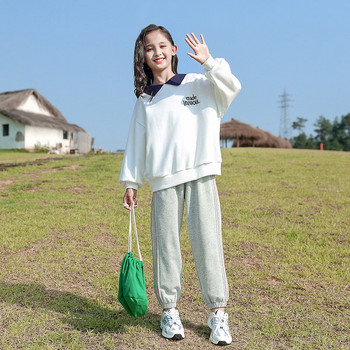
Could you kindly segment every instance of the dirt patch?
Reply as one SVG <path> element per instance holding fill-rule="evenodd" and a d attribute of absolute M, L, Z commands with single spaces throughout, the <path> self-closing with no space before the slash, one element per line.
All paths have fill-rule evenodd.
<path fill-rule="evenodd" d="M 22 174 L 22 177 L 28 177 L 32 179 L 36 178 L 40 178 L 40 175 L 36 173 L 25 173 L 27 174 Z"/>
<path fill-rule="evenodd" d="M 267 279 L 267 283 L 271 286 L 275 286 L 279 285 L 283 283 L 283 280 L 280 279 L 274 276 L 272 276 Z"/>
<path fill-rule="evenodd" d="M 219 197 L 228 196 L 232 195 L 234 193 L 231 191 L 221 191 L 223 192 L 219 192 Z"/>
<path fill-rule="evenodd" d="M 245 266 L 250 267 L 258 267 L 260 265 L 261 261 L 261 259 L 260 258 L 252 257 L 250 258 L 241 258 L 236 260 L 236 262 Z"/>
<path fill-rule="evenodd" d="M 292 186 L 292 185 L 286 182 L 283 182 L 282 180 L 281 184 L 283 188 L 288 189 L 294 189 L 298 188 L 296 186 Z"/>
<path fill-rule="evenodd" d="M 54 190 L 59 192 L 64 191 L 71 193 L 90 193 L 87 186 L 74 186 L 72 187 L 58 187 L 55 189 Z"/>
<path fill-rule="evenodd" d="M 26 248 L 19 250 L 15 252 L 10 252 L 6 254 L 7 257 L 14 256 L 14 255 L 25 256 L 32 256 L 38 254 L 38 250 L 33 247 L 29 248 Z"/>
<path fill-rule="evenodd" d="M 39 159 L 32 161 L 28 162 L 10 163 L 4 163 L 0 164 L 0 171 L 5 171 L 9 169 L 9 168 L 18 167 L 25 167 L 28 165 L 41 165 L 48 162 L 57 160 L 61 160 L 64 158 L 60 157 L 53 157 L 51 158 L 47 158 Z"/>
<path fill-rule="evenodd" d="M 254 242 L 247 241 L 245 242 L 241 242 L 240 247 L 240 251 L 251 253 L 252 252 L 258 251 L 261 246 Z"/>
<path fill-rule="evenodd" d="M 119 243 L 115 236 L 111 234 L 107 233 L 102 233 L 95 238 L 96 242 L 97 242 L 103 246 L 108 247 L 114 246 L 118 244 Z"/>
<path fill-rule="evenodd" d="M 73 192 L 75 193 L 83 191 L 87 189 L 89 187 L 83 186 L 74 186 L 76 187 L 67 188 L 65 189 L 69 192 Z M 85 191 L 85 193 L 87 193 L 90 191 Z"/>
<path fill-rule="evenodd" d="M 62 168 L 65 169 L 66 169 L 75 171 L 80 168 L 85 167 L 77 164 L 75 164 L 70 166 L 64 167 Z"/>
<path fill-rule="evenodd" d="M 236 228 L 240 226 L 235 222 L 235 217 L 232 215 L 226 215 L 222 217 L 222 226 L 225 228 Z"/>
<path fill-rule="evenodd" d="M 32 188 L 25 191 L 28 192 L 35 193 L 40 191 L 40 189 L 38 188 Z"/>
<path fill-rule="evenodd" d="M 14 182 L 13 180 L 0 180 L 0 190 L 3 190 L 7 189 L 8 186 Z"/>
<path fill-rule="evenodd" d="M 48 169 L 40 172 L 43 174 L 48 173 L 55 173 L 59 172 L 59 169 L 55 168 L 51 169 Z"/>
<path fill-rule="evenodd" d="M 36 255 L 38 253 L 35 249 L 35 248 L 32 247 L 27 249 L 23 249 L 19 251 L 18 250 L 18 254 L 24 256 L 29 256 Z"/>

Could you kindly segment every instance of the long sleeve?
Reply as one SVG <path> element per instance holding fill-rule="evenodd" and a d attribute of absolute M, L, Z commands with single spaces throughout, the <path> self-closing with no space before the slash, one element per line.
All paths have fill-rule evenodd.
<path fill-rule="evenodd" d="M 229 65 L 224 59 L 220 58 L 215 59 L 211 56 L 202 64 L 205 70 L 205 76 L 213 83 L 216 102 L 219 116 L 222 118 L 228 108 L 241 89 L 241 84 L 237 78 L 232 74 Z"/>
<path fill-rule="evenodd" d="M 142 122 L 144 112 L 141 101 L 138 100 L 135 106 L 132 119 L 130 125 L 126 148 L 123 160 L 119 181 L 124 186 L 136 189 L 136 190 L 144 184 L 144 176 L 146 152 L 146 129 Z"/>

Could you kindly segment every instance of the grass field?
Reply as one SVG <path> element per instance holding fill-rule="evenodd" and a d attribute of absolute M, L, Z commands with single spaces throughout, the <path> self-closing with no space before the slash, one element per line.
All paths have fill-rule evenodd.
<path fill-rule="evenodd" d="M 13 152 L 4 150 L 0 150 L 0 166 L 5 164 L 12 163 L 16 163 L 16 164 L 25 162 L 36 161 L 41 159 L 52 158 L 56 158 L 60 156 L 58 156 L 54 154 L 49 154 L 46 152 L 41 153 L 37 153 L 21 151 L 15 151 Z"/>
<path fill-rule="evenodd" d="M 151 241 L 149 232 L 151 192 L 148 186 L 139 191 L 139 207 L 136 212 L 149 299 L 149 313 L 139 320 L 128 316 L 117 301 L 117 278 L 122 258 L 127 249 L 128 214 L 122 207 L 123 188 L 117 184 L 122 154 L 81 157 L 69 156 L 25 166 L 8 168 L 0 172 L 0 349 L 211 349 L 216 347 L 208 343 L 209 330 L 206 324 L 208 313 L 203 304 L 199 291 L 185 224 L 181 238 L 184 264 L 183 295 L 178 307 L 184 324 L 186 338 L 180 342 L 167 341 L 161 337 L 159 326 L 160 311 L 153 290 Z M 350 153 L 244 148 L 223 150 L 223 175 L 217 178 L 222 207 L 224 249 L 230 289 L 229 313 L 233 344 L 227 348 L 238 349 L 350 349 Z M 18 160 L 18 154 L 0 152 L 0 163 L 33 161 L 34 154 Z"/>

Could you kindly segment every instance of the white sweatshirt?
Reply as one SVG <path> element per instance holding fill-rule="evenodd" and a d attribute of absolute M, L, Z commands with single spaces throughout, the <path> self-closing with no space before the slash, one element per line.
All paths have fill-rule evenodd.
<path fill-rule="evenodd" d="M 153 96 L 144 93 L 137 100 L 133 113 L 119 181 L 127 188 L 137 189 L 147 181 L 151 187 L 153 192 L 171 187 L 209 175 L 221 175 L 221 156 L 219 136 L 221 119 L 231 103 L 241 89 L 241 85 L 237 78 L 233 75 L 227 62 L 223 59 L 215 59 L 210 56 L 203 64 L 205 75 L 195 74 L 177 75 L 163 85 L 152 85 L 148 91 L 152 91 Z"/>

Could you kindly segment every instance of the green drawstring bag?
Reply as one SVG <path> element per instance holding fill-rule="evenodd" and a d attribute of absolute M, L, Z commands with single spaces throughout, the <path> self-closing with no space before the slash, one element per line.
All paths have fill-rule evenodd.
<path fill-rule="evenodd" d="M 118 299 L 124 308 L 131 316 L 136 317 L 144 316 L 146 314 L 148 307 L 148 303 L 145 286 L 145 279 L 143 263 L 140 249 L 138 239 L 135 216 L 134 205 L 132 205 L 129 217 L 129 229 L 128 252 L 124 257 L 122 261 L 120 272 L 119 284 Z M 132 225 L 134 228 L 134 232 L 138 249 L 139 259 L 135 258 L 132 252 Z"/>

